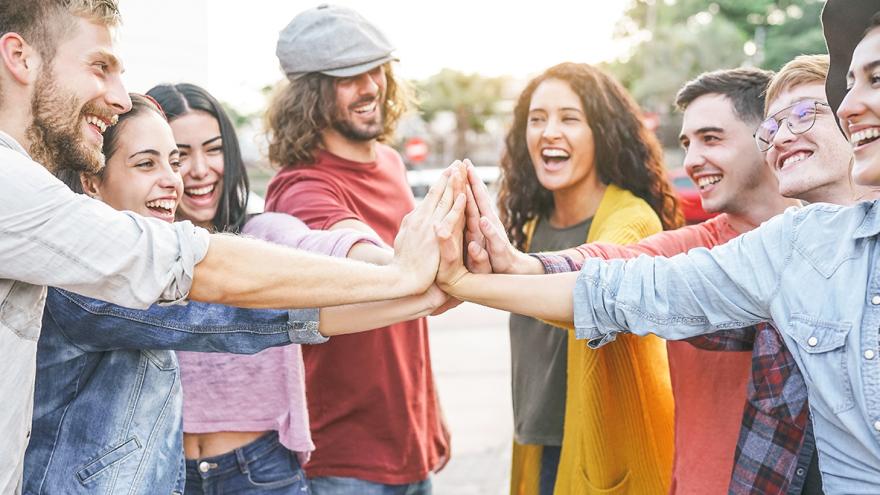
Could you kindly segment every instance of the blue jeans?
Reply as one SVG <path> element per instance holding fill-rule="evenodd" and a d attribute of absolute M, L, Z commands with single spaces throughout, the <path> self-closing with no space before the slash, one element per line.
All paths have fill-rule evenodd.
<path fill-rule="evenodd" d="M 290 451 L 279 442 L 277 432 L 267 434 L 252 442 L 229 453 L 213 457 L 186 461 L 186 495 L 252 494 L 285 494 L 310 495 L 309 483 L 294 453 Z"/>
<path fill-rule="evenodd" d="M 415 483 L 399 485 L 391 485 L 378 483 L 347 477 L 318 477 L 310 480 L 311 495 L 432 495 L 432 484 L 430 478 Z"/>
<path fill-rule="evenodd" d="M 554 491 L 561 451 L 561 446 L 554 446 L 544 445 L 542 449 L 542 454 L 540 470 L 539 485 L 539 495 L 552 495 Z"/>

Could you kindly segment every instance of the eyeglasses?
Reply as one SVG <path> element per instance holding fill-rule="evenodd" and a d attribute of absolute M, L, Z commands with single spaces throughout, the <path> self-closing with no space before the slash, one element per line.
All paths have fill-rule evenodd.
<path fill-rule="evenodd" d="M 802 134 L 810 130 L 815 122 L 819 106 L 831 107 L 827 103 L 813 100 L 805 100 L 785 108 L 764 120 L 753 134 L 759 151 L 766 152 L 774 146 L 773 139 L 781 127 L 782 121 L 786 121 L 789 131 L 793 134 Z"/>

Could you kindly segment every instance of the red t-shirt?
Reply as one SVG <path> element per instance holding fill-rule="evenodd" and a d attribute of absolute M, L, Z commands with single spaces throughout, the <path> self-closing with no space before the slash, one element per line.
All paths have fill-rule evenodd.
<path fill-rule="evenodd" d="M 672 483 L 670 494 L 679 495 L 727 493 L 733 468 L 735 452 L 741 425 L 751 367 L 752 352 L 730 352 L 699 349 L 684 341 L 667 341 L 668 359 L 675 406 L 675 444 Z M 634 244 L 622 246 L 597 243 L 584 245 L 577 248 L 589 257 L 602 257 L 606 259 L 634 258 L 642 254 L 670 257 L 697 247 L 713 247 L 727 242 L 740 234 L 729 222 L 729 215 L 723 214 L 699 224 L 657 234 Z"/>
<path fill-rule="evenodd" d="M 432 373 L 426 320 L 422 318 L 372 331 L 334 337 L 323 345 L 303 346 L 308 404 L 312 434 L 316 449 L 305 468 L 309 477 L 340 476 L 387 484 L 405 484 L 424 480 L 447 448 L 441 432 L 439 413 Z M 367 224 L 388 244 L 392 245 L 402 218 L 414 208 L 414 199 L 405 177 L 405 168 L 399 155 L 389 147 L 379 144 L 376 148 L 376 161 L 369 163 L 352 162 L 325 151 L 318 151 L 315 164 L 298 167 L 284 167 L 268 185 L 266 210 L 292 214 L 314 229 L 327 229 L 343 219 L 355 219 Z"/>

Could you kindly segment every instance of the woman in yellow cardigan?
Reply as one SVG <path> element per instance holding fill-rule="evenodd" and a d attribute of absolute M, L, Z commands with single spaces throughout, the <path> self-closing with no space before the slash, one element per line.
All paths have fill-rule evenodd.
<path fill-rule="evenodd" d="M 654 136 L 642 126 L 638 107 L 622 86 L 601 70 L 586 64 L 565 63 L 551 68 L 528 84 L 516 103 L 513 126 L 507 136 L 499 201 L 501 218 L 513 243 L 523 251 L 554 251 L 593 241 L 632 243 L 657 232 L 681 225 L 681 216 L 663 168 L 660 148 Z M 511 338 L 515 432 L 511 495 L 577 495 L 597 493 L 662 493 L 668 491 L 672 457 L 673 408 L 664 342 L 656 338 L 625 338 L 596 352 L 574 343 L 573 332 L 546 328 L 543 322 L 511 314 Z"/>

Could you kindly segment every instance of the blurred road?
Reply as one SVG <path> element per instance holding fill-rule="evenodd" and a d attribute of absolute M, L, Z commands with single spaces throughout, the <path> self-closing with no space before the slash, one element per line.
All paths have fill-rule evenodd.
<path fill-rule="evenodd" d="M 506 495 L 509 491 L 509 479 L 512 433 L 513 429 L 511 408 L 510 361 L 508 329 L 508 313 L 466 303 L 441 316 L 429 318 L 434 373 L 446 417 L 452 433 L 453 457 L 445 469 L 434 478 L 434 495 Z"/>

